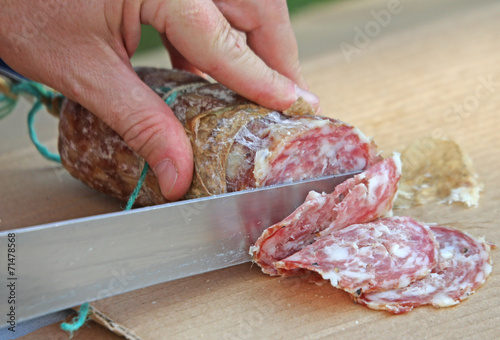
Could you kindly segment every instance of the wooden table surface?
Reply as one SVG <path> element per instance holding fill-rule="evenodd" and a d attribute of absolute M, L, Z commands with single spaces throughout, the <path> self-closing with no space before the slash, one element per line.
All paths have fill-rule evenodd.
<path fill-rule="evenodd" d="M 303 65 L 303 70 L 312 90 L 320 96 L 324 114 L 356 125 L 374 139 L 386 156 L 418 138 L 448 138 L 457 141 L 471 158 L 484 186 L 478 208 L 466 208 L 461 205 L 428 205 L 406 210 L 396 210 L 394 215 L 408 215 L 425 222 L 436 222 L 454 227 L 500 245 L 500 137 L 497 131 L 500 123 L 500 2 L 480 1 L 462 10 L 447 11 L 445 6 L 439 7 L 442 12 L 421 25 L 398 26 L 403 18 L 411 16 L 412 2 L 401 1 L 398 13 L 392 14 L 386 26 L 377 25 L 371 11 L 388 10 L 388 1 L 363 1 L 359 3 L 340 2 L 327 8 L 336 16 L 357 18 L 350 23 L 352 32 L 337 42 L 336 47 L 318 56 L 309 57 Z M 93 306 L 115 323 L 125 327 L 135 339 L 190 338 L 229 339 L 245 338 L 364 338 L 495 338 L 500 336 L 500 277 L 498 267 L 500 249 L 492 252 L 493 271 L 485 285 L 467 300 L 455 307 L 442 309 L 423 307 L 404 315 L 395 316 L 354 304 L 346 294 L 327 285 L 315 286 L 294 278 L 285 279 L 266 276 L 257 267 L 246 264 L 159 285 L 95 302 Z M 58 166 L 41 159 L 28 141 L 23 129 L 27 104 L 23 104 L 15 113 L 0 122 L 0 226 L 1 230 L 120 210 L 120 203 L 86 188 Z M 40 118 L 41 138 L 50 145 L 55 146 L 56 127 L 52 118 Z M 53 326 L 28 335 L 24 339 L 61 336 Z M 318 9 L 309 19 L 324 17 L 326 11 Z M 369 39 L 356 38 L 356 26 Z M 340 45 L 352 47 L 350 55 L 343 53 Z M 88 328 L 76 335 L 84 340 Z M 328 37 L 329 30 L 320 33 Z M 391 29 L 391 21 L 398 29 Z"/>

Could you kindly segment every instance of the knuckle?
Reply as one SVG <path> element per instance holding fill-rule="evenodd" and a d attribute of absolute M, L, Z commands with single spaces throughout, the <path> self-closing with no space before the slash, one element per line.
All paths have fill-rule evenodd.
<path fill-rule="evenodd" d="M 291 61 L 290 70 L 290 74 L 286 76 L 294 78 L 299 77 L 301 77 L 300 76 L 302 72 L 301 66 L 298 57 L 298 53 L 296 57 L 295 55 L 292 62 Z"/>
<path fill-rule="evenodd" d="M 291 87 L 288 81 L 282 75 L 275 71 L 269 73 L 267 80 L 266 85 L 263 89 L 261 95 L 261 99 L 266 101 L 267 106 L 271 107 L 277 110 L 284 110 L 288 108 L 294 101 L 294 93 L 289 92 Z"/>
<path fill-rule="evenodd" d="M 260 0 L 266 2 L 270 5 L 272 10 L 276 12 L 278 14 L 284 14 L 288 15 L 288 8 L 287 1 L 285 0 L 274 0 L 268 1 L 270 0 Z"/>
<path fill-rule="evenodd" d="M 277 96 L 281 97 L 282 88 L 283 88 L 282 76 L 277 73 L 276 71 L 271 71 L 269 77 L 269 81 L 270 87 L 275 91 L 270 91 L 270 99 L 275 97 Z"/>
<path fill-rule="evenodd" d="M 192 3 L 188 2 L 181 7 L 179 17 L 184 21 L 190 25 L 196 27 L 200 29 L 209 31 L 213 29 L 213 24 L 214 25 L 212 17 L 206 13 L 209 13 L 208 4 L 198 1 Z"/>
<path fill-rule="evenodd" d="M 165 18 L 167 18 L 168 11 L 170 10 L 169 5 L 168 7 L 168 2 L 159 2 L 157 6 L 158 6 L 154 15 L 152 19 L 151 24 L 154 28 L 160 32 L 165 32 L 166 26 Z"/>
<path fill-rule="evenodd" d="M 290 21 L 288 7 L 286 0 L 273 0 L 268 2 L 268 6 L 269 6 L 266 12 L 269 16 L 265 20 L 270 20 L 276 24 L 274 25 L 285 26 L 290 25 Z"/>
<path fill-rule="evenodd" d="M 77 77 L 62 77 L 58 79 L 62 85 L 64 92 L 63 94 L 76 102 L 81 103 L 85 96 L 85 88 L 78 79 L 74 79 Z"/>
<path fill-rule="evenodd" d="M 232 28 L 226 20 L 220 20 L 218 32 L 215 36 L 210 48 L 211 48 L 211 58 L 208 59 L 207 72 L 208 73 L 219 71 L 224 65 L 237 63 L 238 65 L 245 64 L 252 58 L 252 54 L 247 44 L 245 34 Z"/>
<path fill-rule="evenodd" d="M 234 27 L 245 32 L 250 32 L 259 28 L 262 24 L 263 16 L 263 11 L 265 14 L 265 2 L 258 1 L 238 0 L 225 0 L 223 1 L 218 1 L 216 4 L 222 13 Z"/>
<path fill-rule="evenodd" d="M 239 49 L 244 45 L 246 45 L 246 42 L 243 37 L 239 32 L 232 28 L 230 24 L 222 18 L 218 20 L 217 26 L 219 27 L 218 33 L 215 37 L 214 44 L 214 50 L 216 51 L 230 49 L 228 50 Z"/>

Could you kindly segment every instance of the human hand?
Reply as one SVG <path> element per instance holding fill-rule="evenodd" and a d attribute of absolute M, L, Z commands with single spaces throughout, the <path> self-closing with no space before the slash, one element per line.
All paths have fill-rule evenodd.
<path fill-rule="evenodd" d="M 183 196 L 191 184 L 193 165 L 191 146 L 182 126 L 165 103 L 137 77 L 129 60 L 139 44 L 141 23 L 149 24 L 165 35 L 165 42 L 171 54 L 173 65 L 193 71 L 207 73 L 221 83 L 261 105 L 278 110 L 285 110 L 301 95 L 317 108 L 318 98 L 299 87 L 308 88 L 300 73 L 296 44 L 288 17 L 285 0 L 274 1 L 198 0 L 141 0 L 99 0 L 77 1 L 54 0 L 45 2 L 35 2 L 28 0 L 17 0 L 4 3 L 0 15 L 0 56 L 12 67 L 25 76 L 48 85 L 87 108 L 122 136 L 129 146 L 145 159 L 155 171 L 163 194 L 167 199 L 174 200 Z"/>

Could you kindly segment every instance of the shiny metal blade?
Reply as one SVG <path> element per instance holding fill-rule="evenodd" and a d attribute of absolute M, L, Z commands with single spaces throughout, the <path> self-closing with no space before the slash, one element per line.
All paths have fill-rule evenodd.
<path fill-rule="evenodd" d="M 348 174 L 215 196 L 78 219 L 7 231 L 0 232 L 0 277 L 2 296 L 0 300 L 0 310 L 4 317 L 0 319 L 0 328 L 6 324 L 5 314 L 14 305 L 18 322 L 83 303 L 160 283 L 231 266 L 252 260 L 247 251 L 264 229 L 286 217 L 302 203 L 310 190 L 332 192 L 334 187 L 355 174 Z M 10 303 L 4 292 L 12 295 L 14 302 Z M 11 290 L 5 288 L 8 284 L 16 286 Z M 13 257 L 7 259 L 9 248 Z"/>

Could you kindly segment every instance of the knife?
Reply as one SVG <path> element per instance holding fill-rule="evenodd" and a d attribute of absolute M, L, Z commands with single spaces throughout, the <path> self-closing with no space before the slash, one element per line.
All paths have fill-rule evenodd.
<path fill-rule="evenodd" d="M 332 192 L 335 186 L 356 174 L 351 173 L 293 183 L 249 190 L 101 215 L 5 231 L 0 232 L 0 277 L 2 296 L 0 300 L 0 328 L 7 324 L 6 315 L 14 305 L 18 322 L 84 303 L 164 282 L 219 269 L 250 261 L 249 248 L 266 228 L 286 217 L 302 203 L 310 190 L 321 192 Z"/>

